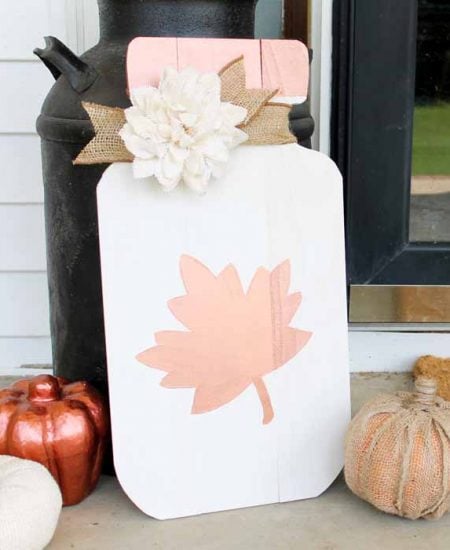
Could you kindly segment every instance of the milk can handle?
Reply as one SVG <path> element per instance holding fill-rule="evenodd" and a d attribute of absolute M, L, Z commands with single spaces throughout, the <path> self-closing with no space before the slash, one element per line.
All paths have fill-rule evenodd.
<path fill-rule="evenodd" d="M 40 58 L 50 71 L 56 80 L 63 74 L 74 90 L 80 94 L 90 88 L 97 78 L 98 74 L 96 70 L 88 65 L 77 56 L 56 37 L 45 37 L 45 48 L 36 48 L 33 53 Z"/>

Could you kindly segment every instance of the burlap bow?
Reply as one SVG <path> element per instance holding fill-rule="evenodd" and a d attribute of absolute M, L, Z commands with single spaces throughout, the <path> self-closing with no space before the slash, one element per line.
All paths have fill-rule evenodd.
<path fill-rule="evenodd" d="M 290 132 L 289 123 L 289 113 L 292 106 L 285 104 L 270 101 L 278 92 L 278 90 L 246 89 L 244 58 L 240 57 L 227 65 L 219 73 L 221 84 L 221 100 L 246 108 L 248 113 L 246 118 L 239 128 L 250 136 L 245 145 L 269 145 L 295 143 L 297 138 Z M 133 154 L 129 152 L 120 136 L 119 132 L 126 122 L 124 110 L 120 108 L 109 107 L 93 103 L 83 102 L 82 104 L 91 119 L 96 135 L 81 152 L 73 163 L 79 165 L 84 165 L 119 162 L 132 162 L 134 158 Z"/>

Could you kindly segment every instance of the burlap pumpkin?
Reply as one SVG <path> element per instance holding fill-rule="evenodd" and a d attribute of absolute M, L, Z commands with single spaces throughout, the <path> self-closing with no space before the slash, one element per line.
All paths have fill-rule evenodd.
<path fill-rule="evenodd" d="M 380 395 L 365 404 L 350 424 L 346 440 L 345 463 L 345 479 L 350 489 L 358 496 L 385 512 L 412 519 L 422 518 L 437 519 L 447 512 L 450 506 L 450 403 L 436 396 L 437 385 L 434 380 L 420 377 L 416 381 L 416 393 L 399 392 L 392 395 Z"/>

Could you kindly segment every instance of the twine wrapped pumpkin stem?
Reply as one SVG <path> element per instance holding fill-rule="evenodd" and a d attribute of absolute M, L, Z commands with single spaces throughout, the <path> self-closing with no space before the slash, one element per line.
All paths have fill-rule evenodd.
<path fill-rule="evenodd" d="M 416 394 L 415 398 L 416 402 L 426 406 L 430 406 L 434 404 L 436 400 L 437 390 L 437 383 L 434 379 L 421 376 L 417 378 L 415 382 Z"/>

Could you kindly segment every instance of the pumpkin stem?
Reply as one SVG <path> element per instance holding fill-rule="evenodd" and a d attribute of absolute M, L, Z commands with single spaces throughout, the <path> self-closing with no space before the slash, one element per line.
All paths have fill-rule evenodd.
<path fill-rule="evenodd" d="M 274 417 L 274 413 L 269 393 L 265 384 L 262 378 L 255 378 L 253 382 L 257 391 L 258 396 L 262 405 L 264 415 L 263 418 L 263 424 L 267 424 L 271 422 Z"/>
<path fill-rule="evenodd" d="M 28 399 L 33 402 L 46 402 L 58 400 L 60 397 L 60 386 L 57 378 L 50 375 L 38 375 L 30 381 L 28 393 Z"/>
<path fill-rule="evenodd" d="M 435 379 L 422 376 L 420 376 L 415 380 L 416 394 L 416 402 L 417 402 L 426 406 L 431 405 L 435 402 L 435 398 L 437 393 L 437 383 Z"/>

